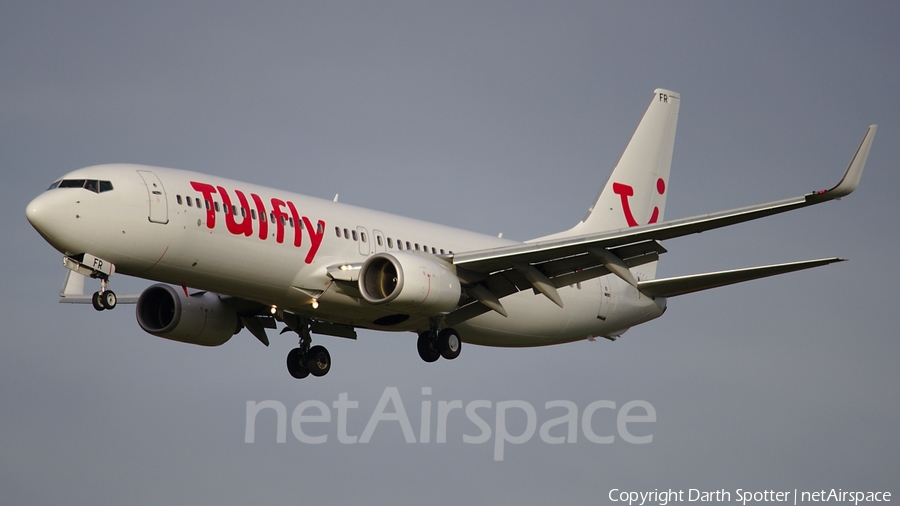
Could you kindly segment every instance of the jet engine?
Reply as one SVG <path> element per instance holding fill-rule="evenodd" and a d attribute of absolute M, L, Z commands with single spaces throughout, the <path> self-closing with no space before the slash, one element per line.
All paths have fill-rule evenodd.
<path fill-rule="evenodd" d="M 461 284 L 451 265 L 437 258 L 417 253 L 400 251 L 396 252 L 375 254 L 365 261 L 359 273 L 359 289 L 366 301 L 375 305 L 381 305 L 393 311 L 428 316 L 433 316 L 448 313 L 457 307 L 463 295 Z"/>
<path fill-rule="evenodd" d="M 235 311 L 227 306 L 218 295 L 208 292 L 203 292 L 188 296 L 169 285 L 156 284 L 143 291 L 137 302 L 136 315 L 139 326 L 145 331 L 155 336 L 186 343 L 207 346 L 219 346 L 228 341 L 238 328 L 238 317 Z"/>

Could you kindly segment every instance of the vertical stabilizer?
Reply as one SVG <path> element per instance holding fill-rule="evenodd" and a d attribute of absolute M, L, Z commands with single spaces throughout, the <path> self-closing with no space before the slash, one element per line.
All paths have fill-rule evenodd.
<path fill-rule="evenodd" d="M 657 88 L 643 117 L 605 185 L 583 220 L 572 229 L 552 237 L 572 236 L 626 228 L 663 221 L 680 99 L 679 93 Z"/>
<path fill-rule="evenodd" d="M 610 177 L 582 223 L 578 226 L 580 234 L 611 230 L 655 223 L 663 219 L 680 102 L 680 94 L 657 88 L 648 108 Z"/>

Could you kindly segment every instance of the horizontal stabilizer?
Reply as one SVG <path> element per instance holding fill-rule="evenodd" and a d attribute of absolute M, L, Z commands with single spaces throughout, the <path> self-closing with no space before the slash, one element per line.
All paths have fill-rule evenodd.
<path fill-rule="evenodd" d="M 638 282 L 638 290 L 645 295 L 652 297 L 671 297 L 747 281 L 786 273 L 825 265 L 836 262 L 845 261 L 846 259 L 834 257 L 830 258 L 732 270 L 644 281 Z"/>

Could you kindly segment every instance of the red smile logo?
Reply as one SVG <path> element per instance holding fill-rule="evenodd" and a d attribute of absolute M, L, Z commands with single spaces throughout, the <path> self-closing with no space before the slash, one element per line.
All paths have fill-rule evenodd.
<path fill-rule="evenodd" d="M 624 214 L 627 223 L 629 227 L 640 226 L 636 220 L 630 207 L 629 198 L 634 195 L 634 190 L 632 186 L 620 183 L 614 182 L 612 188 L 613 192 L 620 195 Z M 656 183 L 656 189 L 659 195 L 663 195 L 665 191 L 665 183 L 663 179 L 659 178 Z M 656 223 L 659 217 L 659 207 L 654 207 L 653 211 L 648 224 Z"/>

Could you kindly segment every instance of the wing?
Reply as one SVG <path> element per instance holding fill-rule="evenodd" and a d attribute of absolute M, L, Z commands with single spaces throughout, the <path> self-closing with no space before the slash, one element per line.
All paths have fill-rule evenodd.
<path fill-rule="evenodd" d="M 451 322 L 463 321 L 492 309 L 504 313 L 498 299 L 520 290 L 533 289 L 561 305 L 556 288 L 612 273 L 633 285 L 653 293 L 670 293 L 663 286 L 676 286 L 675 280 L 668 285 L 662 284 L 662 280 L 655 280 L 655 291 L 653 282 L 633 280 L 628 268 L 658 260 L 658 255 L 666 251 L 658 241 L 702 232 L 810 206 L 849 195 L 857 187 L 870 150 L 877 126 L 872 124 L 868 129 L 858 149 L 839 183 L 830 189 L 818 191 L 792 198 L 710 214 L 646 225 L 573 237 L 561 238 L 456 254 L 452 260 L 472 299 L 448 317 Z M 685 293 L 781 273 L 767 270 L 752 272 L 761 275 L 742 279 L 737 275 L 707 278 Z M 784 264 L 807 268 L 825 264 L 813 263 Z M 776 269 L 778 265 L 754 269 Z"/>

